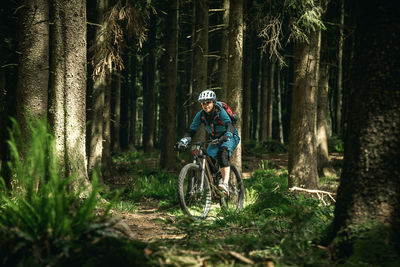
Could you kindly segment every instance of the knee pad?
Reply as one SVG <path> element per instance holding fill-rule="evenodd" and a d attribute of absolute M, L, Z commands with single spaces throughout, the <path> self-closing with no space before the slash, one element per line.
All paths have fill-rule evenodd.
<path fill-rule="evenodd" d="M 220 166 L 221 167 L 226 167 L 230 166 L 229 159 L 229 151 L 227 147 L 221 147 L 218 152 L 217 155 L 217 159 Z"/>

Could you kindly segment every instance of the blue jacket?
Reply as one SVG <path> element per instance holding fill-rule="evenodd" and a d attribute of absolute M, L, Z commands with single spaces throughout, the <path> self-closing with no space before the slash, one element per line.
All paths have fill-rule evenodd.
<path fill-rule="evenodd" d="M 202 110 L 197 113 L 192 122 L 189 128 L 192 133 L 196 132 L 202 123 L 204 123 L 206 131 L 210 134 L 211 138 L 218 138 L 223 135 L 228 131 L 233 134 L 238 136 L 238 132 L 236 128 L 232 126 L 232 121 L 220 102 L 215 102 L 213 116 L 209 116 L 207 113 Z"/>

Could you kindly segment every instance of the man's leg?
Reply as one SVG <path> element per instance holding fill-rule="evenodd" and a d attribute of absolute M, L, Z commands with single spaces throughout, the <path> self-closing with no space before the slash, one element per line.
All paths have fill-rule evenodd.
<path fill-rule="evenodd" d="M 221 167 L 220 170 L 222 175 L 223 181 L 223 182 L 226 186 L 229 182 L 230 168 L 229 166 L 227 167 Z"/>
<path fill-rule="evenodd" d="M 220 167 L 220 169 L 222 177 L 222 183 L 218 185 L 220 189 L 225 191 L 226 194 L 229 194 L 228 186 L 229 180 L 230 171 L 229 156 L 229 149 L 226 147 L 220 147 L 220 149 L 218 152 L 217 157 Z"/>

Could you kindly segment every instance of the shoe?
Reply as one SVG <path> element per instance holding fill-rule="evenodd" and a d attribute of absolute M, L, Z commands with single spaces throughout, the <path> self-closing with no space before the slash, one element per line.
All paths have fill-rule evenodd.
<path fill-rule="evenodd" d="M 225 195 L 225 196 L 229 196 L 229 189 L 228 184 L 222 183 L 221 182 L 218 186 L 218 189 L 222 191 Z"/>

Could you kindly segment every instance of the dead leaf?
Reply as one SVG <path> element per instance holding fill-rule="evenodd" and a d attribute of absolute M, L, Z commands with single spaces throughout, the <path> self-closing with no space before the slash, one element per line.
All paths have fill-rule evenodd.
<path fill-rule="evenodd" d="M 144 251 L 145 255 L 148 256 L 153 253 L 153 251 L 147 248 L 145 248 Z"/>

